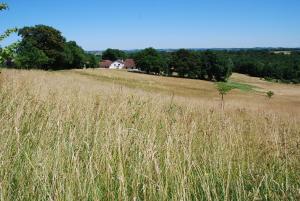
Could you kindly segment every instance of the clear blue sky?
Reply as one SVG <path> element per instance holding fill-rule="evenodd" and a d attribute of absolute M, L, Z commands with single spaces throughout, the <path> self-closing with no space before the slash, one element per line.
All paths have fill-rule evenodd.
<path fill-rule="evenodd" d="M 123 49 L 145 48 L 151 46 L 157 48 L 210 48 L 221 47 L 225 48 L 238 47 L 300 47 L 300 0 L 88 0 L 84 1 L 68 0 L 2 0 L 9 4 L 10 10 L 0 13 L 0 32 L 10 27 L 19 27 L 41 24 L 49 25 L 59 29 L 68 40 L 74 40 L 86 50 L 101 50 L 109 47 Z M 16 35 L 6 40 L 3 45 L 7 44 L 16 39 Z"/>

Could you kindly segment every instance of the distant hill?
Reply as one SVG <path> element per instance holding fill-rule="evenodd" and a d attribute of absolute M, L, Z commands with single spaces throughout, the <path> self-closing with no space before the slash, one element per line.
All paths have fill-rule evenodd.
<path fill-rule="evenodd" d="M 278 51 L 300 51 L 300 47 L 298 48 L 293 48 L 275 47 L 256 47 L 252 48 L 185 48 L 189 50 L 200 51 L 210 50 L 221 51 L 227 50 L 228 51 L 234 51 L 249 50 L 253 50 L 253 51 L 257 50 L 261 50 Z M 96 55 L 102 55 L 102 52 L 106 51 L 104 50 L 94 50 L 85 52 Z M 173 52 L 178 50 L 179 49 L 166 48 L 164 49 L 157 49 L 158 51 L 163 52 Z M 136 52 L 142 50 L 140 49 L 133 49 L 131 50 L 122 50 L 129 53 L 131 53 Z"/>

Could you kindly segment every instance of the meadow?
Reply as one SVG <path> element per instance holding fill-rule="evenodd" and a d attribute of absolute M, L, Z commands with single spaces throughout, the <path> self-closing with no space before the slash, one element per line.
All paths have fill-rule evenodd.
<path fill-rule="evenodd" d="M 93 69 L 57 71 L 21 70 L 2 69 L 0 80 L 0 200 L 7 200 L 300 200 L 300 86 L 267 82 L 261 79 L 239 74 L 233 74 L 228 84 L 236 88 L 225 96 L 225 109 L 221 110 L 219 96 L 215 83 L 199 80 L 154 76 L 115 70 Z M 270 90 L 274 91 L 274 97 L 268 99 L 264 93 Z"/>

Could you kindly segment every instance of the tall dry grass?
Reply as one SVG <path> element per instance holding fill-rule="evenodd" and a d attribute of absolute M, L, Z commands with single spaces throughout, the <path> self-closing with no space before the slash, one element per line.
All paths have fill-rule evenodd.
<path fill-rule="evenodd" d="M 298 117 L 252 108 L 245 108 L 242 104 L 228 105 L 223 113 L 214 101 L 197 102 L 189 99 L 153 93 L 147 93 L 137 89 L 131 89 L 110 84 L 105 84 L 79 76 L 38 71 L 19 71 L 5 70 L 2 74 L 0 92 L 0 200 L 300 200 L 300 126 Z"/>

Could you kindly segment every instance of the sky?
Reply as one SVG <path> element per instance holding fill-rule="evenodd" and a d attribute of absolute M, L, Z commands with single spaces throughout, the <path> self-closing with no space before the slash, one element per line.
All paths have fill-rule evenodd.
<path fill-rule="evenodd" d="M 9 10 L 0 13 L 0 33 L 11 26 L 20 28 L 40 24 L 48 25 L 60 30 L 66 39 L 75 41 L 86 50 L 103 50 L 107 48 L 129 49 L 140 49 L 148 47 L 161 48 L 240 48 L 263 47 L 300 47 L 300 0 L 87 0 L 83 1 L 75 0 L 2 0 L 11 6 Z M 19 39 L 15 34 L 0 44 L 4 46 Z"/>

